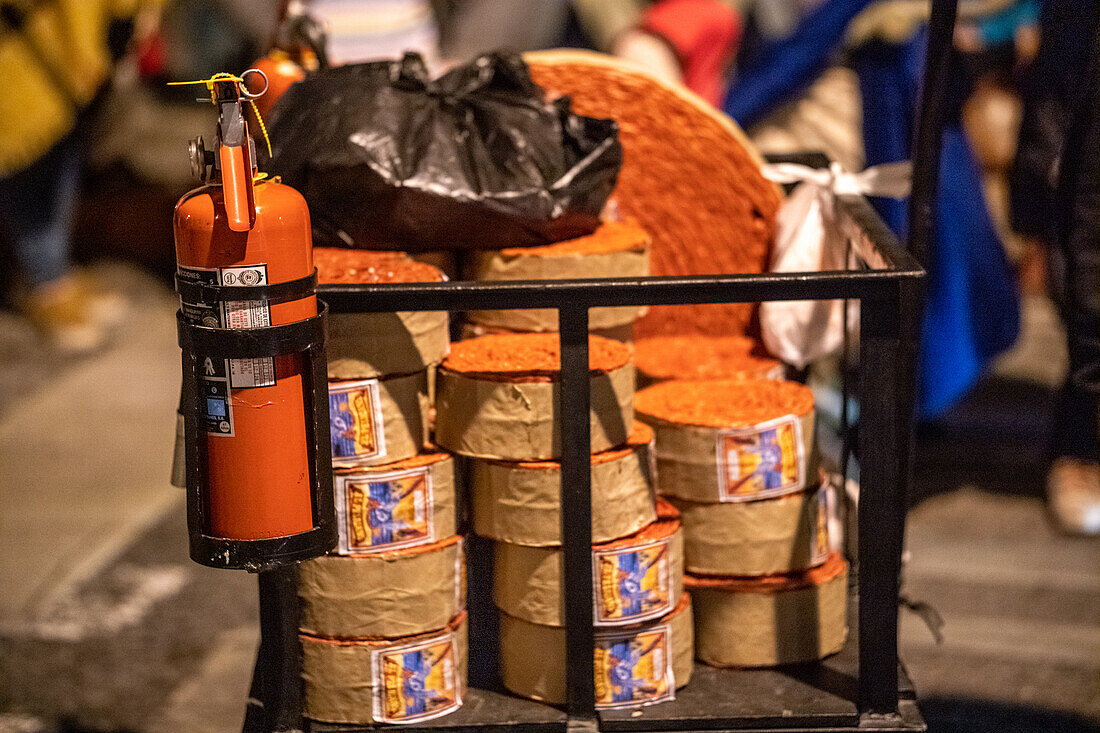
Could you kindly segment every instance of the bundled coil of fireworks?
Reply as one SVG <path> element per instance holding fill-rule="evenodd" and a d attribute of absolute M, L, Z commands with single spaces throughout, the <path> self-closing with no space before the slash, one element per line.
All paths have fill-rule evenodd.
<path fill-rule="evenodd" d="M 703 380 L 662 382 L 638 392 L 635 406 L 640 419 L 655 428 L 658 493 L 670 498 L 683 514 L 687 564 L 690 572 L 723 575 L 755 575 L 800 569 L 825 560 L 811 553 L 818 511 L 813 494 L 806 489 L 813 485 L 813 395 L 807 387 L 793 383 L 768 380 Z"/>
<path fill-rule="evenodd" d="M 636 624 L 662 617 L 670 613 L 680 599 L 683 585 L 683 543 L 678 513 L 669 505 L 659 501 L 657 521 L 628 537 L 592 546 L 593 581 L 593 624 L 601 628 Z M 565 594 L 563 584 L 563 551 L 558 547 L 530 547 L 499 541 L 496 545 L 494 597 L 497 607 L 510 616 L 530 623 L 561 627 L 565 625 Z"/>
<path fill-rule="evenodd" d="M 457 710 L 462 704 L 466 686 L 467 637 L 466 615 L 463 611 L 442 630 L 399 639 L 337 639 L 301 634 L 305 713 L 310 719 L 326 722 L 366 725 L 376 723 L 413 723 L 439 717 Z"/>
<path fill-rule="evenodd" d="M 469 459 L 469 479 L 473 528 L 478 535 L 498 541 L 531 547 L 561 546 L 561 464 L 556 461 L 508 461 Z M 592 536 L 595 543 L 608 542 L 637 532 L 657 519 L 652 490 L 653 430 L 636 421 L 625 445 L 593 454 L 591 460 Z"/>
<path fill-rule="evenodd" d="M 600 277 L 640 277 L 649 275 L 649 237 L 642 228 L 631 222 L 603 222 L 591 235 L 538 247 L 473 252 L 469 254 L 468 279 L 481 281 L 542 280 Z M 484 328 L 520 332 L 553 332 L 558 330 L 558 317 L 555 309 L 512 309 L 508 310 L 473 311 L 469 315 L 472 323 Z M 628 335 L 634 321 L 645 313 L 645 307 L 628 306 L 620 307 L 592 308 L 589 313 L 589 329 L 598 333 L 613 331 Z"/>
<path fill-rule="evenodd" d="M 458 475 L 452 455 L 429 445 L 430 383 L 449 346 L 447 313 L 338 314 L 330 335 L 329 396 L 338 544 L 333 552 L 302 565 L 299 579 L 300 627 L 306 716 L 319 721 L 356 724 L 417 722 L 446 714 L 460 707 L 466 683 L 465 559 L 463 538 L 458 535 Z M 319 278 L 326 283 L 435 282 L 445 279 L 434 267 L 417 263 L 402 254 L 319 250 Z"/>
<path fill-rule="evenodd" d="M 339 380 L 376 378 L 389 375 L 407 375 L 421 372 L 440 364 L 449 349 L 449 317 L 445 311 L 409 311 L 392 313 L 343 313 L 330 315 L 327 345 L 329 378 Z M 446 279 L 442 272 L 430 265 L 414 261 L 401 252 L 376 252 L 319 247 L 314 249 L 314 261 L 318 271 L 318 282 L 324 284 L 346 284 L 440 282 Z"/>
<path fill-rule="evenodd" d="M 672 379 L 782 379 L 784 375 L 783 365 L 766 354 L 757 340 L 744 336 L 718 336 L 698 335 L 662 336 L 639 338 L 635 343 L 635 359 L 640 382 L 645 385 Z"/>
<path fill-rule="evenodd" d="M 491 335 L 456 343 L 438 371 L 436 402 L 436 442 L 445 449 L 467 456 L 491 459 L 522 461 L 560 458 L 560 427 L 556 407 L 560 390 L 560 338 L 555 334 Z M 591 450 L 600 451 L 627 443 L 633 420 L 634 370 L 628 345 L 591 335 L 589 342 L 590 364 Z"/>
<path fill-rule="evenodd" d="M 834 553 L 820 566 L 801 572 L 752 578 L 685 577 L 685 584 L 691 593 L 696 620 L 696 653 L 701 662 L 720 667 L 758 667 L 816 661 L 843 648 L 847 633 L 848 566 L 840 555 Z"/>
<path fill-rule="evenodd" d="M 673 699 L 676 689 L 687 684 L 691 676 L 694 652 L 691 601 L 685 592 L 671 612 L 654 622 L 598 632 L 595 638 L 595 691 L 597 708 L 634 707 Z M 564 704 L 566 697 L 566 636 L 564 627 L 535 624 L 502 613 L 500 618 L 501 672 L 503 685 L 513 693 L 552 704 Z"/>

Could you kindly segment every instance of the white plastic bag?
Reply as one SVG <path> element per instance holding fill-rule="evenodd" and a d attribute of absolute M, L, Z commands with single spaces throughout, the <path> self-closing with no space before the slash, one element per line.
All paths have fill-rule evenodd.
<path fill-rule="evenodd" d="M 782 204 L 777 216 L 776 238 L 769 269 L 773 272 L 806 272 L 849 269 L 847 239 L 836 218 L 836 199 L 837 195 L 856 194 L 901 198 L 908 195 L 911 167 L 909 161 L 874 166 L 856 174 L 846 172 L 835 162 L 827 169 L 782 163 L 765 166 L 763 175 L 778 183 L 799 183 Z M 827 301 L 770 301 L 761 303 L 760 314 L 763 341 L 771 354 L 799 369 L 838 350 L 844 344 L 843 320 L 844 300 Z M 848 321 L 852 328 L 858 324 L 858 310 L 852 310 Z"/>

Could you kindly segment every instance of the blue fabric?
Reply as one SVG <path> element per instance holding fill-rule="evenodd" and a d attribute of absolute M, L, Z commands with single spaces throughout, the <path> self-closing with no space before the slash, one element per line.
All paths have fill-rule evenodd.
<path fill-rule="evenodd" d="M 949 409 L 976 383 L 993 357 L 1013 345 L 1019 328 L 1019 302 L 1003 246 L 987 210 L 979 165 L 958 119 L 952 119 L 944 129 L 935 215 L 934 239 L 929 254 L 927 286 L 919 363 L 918 419 L 932 419 Z M 906 44 L 871 43 L 853 56 L 853 65 L 859 77 L 863 102 L 865 154 L 867 166 L 908 158 L 927 34 L 922 30 Z M 903 239 L 907 230 L 907 202 L 889 199 L 871 201 L 888 225 Z"/>
<path fill-rule="evenodd" d="M 841 44 L 846 29 L 851 20 L 874 0 L 827 0 L 802 19 L 792 35 L 769 45 L 758 54 L 752 66 L 741 69 L 723 104 L 724 111 L 745 127 L 753 125 L 782 104 L 795 98 L 809 85 L 826 66 L 831 56 Z"/>
<path fill-rule="evenodd" d="M 918 417 L 932 418 L 947 410 L 973 386 L 993 358 L 1013 344 L 1019 329 L 1019 299 L 1003 247 L 986 208 L 978 163 L 963 130 L 956 124 L 945 128 L 936 211 L 936 241 L 930 252 L 929 275 L 923 326 L 919 380 L 922 387 L 918 401 Z"/>
<path fill-rule="evenodd" d="M 944 134 L 940 184 L 936 204 L 935 237 L 929 252 L 927 293 L 919 366 L 918 418 L 931 419 L 951 407 L 976 382 L 991 359 L 1014 342 L 1020 324 L 1018 299 L 1003 248 L 987 211 L 977 162 L 956 118 L 950 121 Z M 802 21 L 793 35 L 762 51 L 759 64 L 742 71 L 725 99 L 724 110 L 744 125 L 751 125 L 797 95 L 813 80 L 842 42 L 847 24 L 871 0 L 828 0 Z M 863 101 L 864 139 L 867 166 L 909 159 L 927 33 L 925 28 L 903 45 L 872 41 L 852 54 L 852 65 L 859 76 Z M 880 199 L 871 202 L 903 242 L 907 228 L 907 201 Z"/>

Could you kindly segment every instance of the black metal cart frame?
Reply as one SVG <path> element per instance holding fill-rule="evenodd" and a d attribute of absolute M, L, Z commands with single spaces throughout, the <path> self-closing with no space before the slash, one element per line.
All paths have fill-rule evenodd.
<path fill-rule="evenodd" d="M 919 731 L 925 728 L 898 656 L 898 591 L 912 453 L 915 371 L 924 271 L 917 260 L 926 261 L 931 240 L 946 87 L 953 63 L 951 45 L 958 0 L 933 0 L 922 96 L 915 133 L 908 251 L 899 244 L 863 198 L 842 196 L 837 209 L 860 265 L 852 270 L 832 272 L 566 280 L 559 281 L 321 286 L 319 293 L 334 313 L 535 308 L 558 309 L 561 346 L 562 517 L 567 635 L 567 705 L 564 711 L 489 691 L 451 715 L 413 729 L 449 731 L 521 730 L 525 731 L 624 730 Z M 861 304 L 857 395 L 860 402 L 858 441 L 861 481 L 851 614 L 856 635 L 837 656 L 822 663 L 778 670 L 713 670 L 697 665 L 692 682 L 671 702 L 635 710 L 595 711 L 593 691 L 590 466 L 588 350 L 588 313 L 592 307 L 690 304 L 828 299 L 857 299 Z M 260 573 L 261 640 L 245 730 L 286 731 L 302 728 L 295 569 L 289 568 Z M 315 731 L 351 731 L 363 728 L 311 724 Z"/>
<path fill-rule="evenodd" d="M 858 577 L 858 684 L 856 696 L 860 724 L 899 730 L 920 730 L 920 719 L 905 721 L 899 710 L 898 599 L 906 494 L 910 482 L 916 321 L 924 272 L 861 197 L 842 197 L 838 208 L 860 262 L 857 270 L 830 272 L 753 274 L 677 277 L 630 277 L 528 282 L 337 285 L 321 285 L 319 295 L 334 313 L 381 313 L 405 310 L 485 310 L 503 308 L 554 308 L 558 310 L 562 360 L 561 372 L 562 524 L 569 702 L 566 719 L 543 730 L 585 729 L 686 730 L 704 723 L 708 730 L 737 730 L 763 722 L 746 718 L 709 718 L 702 712 L 690 721 L 631 721 L 621 713 L 596 715 L 593 684 L 591 457 L 588 411 L 588 309 L 596 307 L 760 302 L 764 300 L 855 299 L 860 301 L 858 392 L 860 400 L 859 456 L 861 471 L 858 554 L 854 563 Z M 843 730 L 844 722 L 822 719 L 809 710 L 789 712 L 790 730 L 828 725 L 825 730 Z M 283 618 L 271 633 L 287 638 L 296 620 Z M 442 719 L 431 723 L 447 731 L 451 727 Z"/>

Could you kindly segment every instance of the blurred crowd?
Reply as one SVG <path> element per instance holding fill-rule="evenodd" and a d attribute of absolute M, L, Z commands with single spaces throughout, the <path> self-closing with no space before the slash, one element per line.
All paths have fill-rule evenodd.
<path fill-rule="evenodd" d="M 165 82 L 201 79 L 220 71 L 242 71 L 262 59 L 299 68 L 389 58 L 416 50 L 436 72 L 495 48 L 526 50 L 566 46 L 598 49 L 631 60 L 663 79 L 683 84 L 742 123 L 764 152 L 821 150 L 850 170 L 909 158 L 928 31 L 927 0 L 316 0 L 1 0 L 0 7 L 0 198 L 0 258 L 6 304 L 26 317 L 60 353 L 85 353 L 102 347 L 125 314 L 126 300 L 74 265 L 74 255 L 119 254 L 156 266 L 171 266 L 171 239 L 164 239 L 171 202 L 188 187 L 185 140 L 210 126 L 206 111 L 194 109 L 194 88 L 166 86 Z M 960 0 L 948 101 L 934 244 L 928 255 L 929 283 L 921 358 L 920 416 L 933 419 L 956 403 L 1018 334 L 1020 293 L 1049 288 L 1067 326 L 1070 364 L 1053 431 L 1052 511 L 1066 530 L 1100 533 L 1100 470 L 1097 463 L 1097 385 L 1100 378 L 1100 63 L 1097 3 L 1068 0 Z M 874 201 L 882 217 L 903 239 L 908 226 L 904 201 Z"/>

